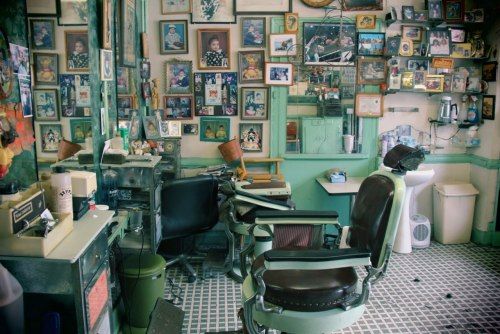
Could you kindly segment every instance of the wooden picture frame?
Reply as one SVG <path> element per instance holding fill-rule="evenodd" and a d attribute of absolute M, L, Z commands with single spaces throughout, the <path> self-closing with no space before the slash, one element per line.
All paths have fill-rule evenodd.
<path fill-rule="evenodd" d="M 269 34 L 269 55 L 272 57 L 284 57 L 293 56 L 297 55 L 297 34 Z"/>
<path fill-rule="evenodd" d="M 447 29 L 429 29 L 427 32 L 427 40 L 429 44 L 429 48 L 428 52 L 429 56 L 449 56 L 451 52 L 451 40 L 450 31 Z"/>
<path fill-rule="evenodd" d="M 269 85 L 282 86 L 289 86 L 293 85 L 293 68 L 294 68 L 292 63 L 267 62 L 265 64 L 265 84 Z"/>
<path fill-rule="evenodd" d="M 338 65 L 352 65 L 355 59 L 357 44 L 356 37 L 357 37 L 355 24 L 345 23 L 342 26 L 343 32 L 342 36 L 344 46 L 342 47 L 335 43 L 333 44 L 327 43 L 327 37 L 322 38 L 319 34 L 328 36 L 328 39 L 336 39 L 340 38 L 340 23 L 303 22 L 303 57 L 305 65 L 323 65 L 327 66 Z"/>
<path fill-rule="evenodd" d="M 88 30 L 72 30 L 70 31 L 65 31 L 65 43 L 66 65 L 66 71 L 71 72 L 89 72 L 89 52 Z"/>
<path fill-rule="evenodd" d="M 159 22 L 160 50 L 160 54 L 185 54 L 189 52 L 189 38 L 187 26 L 188 26 L 188 20 L 163 20 Z"/>
<path fill-rule="evenodd" d="M 222 23 L 231 24 L 236 23 L 236 12 L 235 12 L 233 0 L 213 0 L 209 1 L 199 0 L 192 0 L 191 15 L 191 23 L 194 24 L 198 23 L 207 24 L 213 24 Z"/>
<path fill-rule="evenodd" d="M 356 116 L 361 117 L 382 117 L 383 113 L 383 97 L 381 94 L 371 93 L 357 93 L 355 101 L 355 110 Z"/>
<path fill-rule="evenodd" d="M 376 26 L 376 15 L 360 14 L 361 15 L 356 15 L 356 28 L 359 29 L 374 29 Z"/>
<path fill-rule="evenodd" d="M 494 82 L 496 81 L 497 67 L 498 65 L 497 61 L 489 61 L 491 62 L 487 62 L 483 63 L 482 70 L 482 79 L 488 82 Z"/>
<path fill-rule="evenodd" d="M 444 0 L 444 19 L 446 22 L 453 23 L 459 23 L 464 21 L 464 4 L 464 0 Z"/>
<path fill-rule="evenodd" d="M 429 92 L 443 92 L 444 88 L 444 76 L 442 75 L 429 75 L 429 73 L 426 77 L 425 85 L 426 87 L 426 91 Z"/>
<path fill-rule="evenodd" d="M 114 70 L 113 63 L 114 65 L 113 58 L 113 51 L 109 50 L 101 49 L 100 52 L 100 77 L 102 81 L 113 81 L 114 79 Z"/>
<path fill-rule="evenodd" d="M 200 135 L 200 141 L 209 142 L 225 142 L 230 140 L 230 118 L 226 117 L 201 117 L 200 120 L 200 127 L 199 131 Z"/>
<path fill-rule="evenodd" d="M 165 62 L 165 92 L 168 94 L 191 94 L 193 90 L 193 70 L 192 61 L 172 59 Z"/>
<path fill-rule="evenodd" d="M 241 17 L 241 33 L 242 47 L 246 48 L 249 47 L 253 48 L 262 47 L 262 48 L 266 47 L 266 18 L 248 17 Z"/>
<path fill-rule="evenodd" d="M 238 76 L 236 72 L 213 72 L 209 73 L 195 72 L 194 77 L 195 116 L 236 116 L 238 113 L 238 82 L 237 78 Z"/>
<path fill-rule="evenodd" d="M 197 30 L 198 40 L 197 39 L 198 51 L 198 68 L 206 70 L 216 70 L 231 69 L 231 48 L 230 29 L 226 28 L 204 28 Z"/>
<path fill-rule="evenodd" d="M 385 38 L 385 33 L 360 32 L 358 35 L 358 55 L 378 56 L 382 56 L 384 54 Z"/>
<path fill-rule="evenodd" d="M 112 28 L 111 28 L 114 23 L 114 5 L 113 7 L 114 1 L 112 0 L 102 0 L 102 49 L 112 50 Z"/>
<path fill-rule="evenodd" d="M 33 89 L 33 103 L 35 119 L 37 121 L 59 121 L 59 107 L 57 89 Z"/>
<path fill-rule="evenodd" d="M 162 119 L 177 119 L 186 120 L 193 119 L 194 113 L 194 100 L 193 96 L 189 95 L 171 95 L 167 96 L 164 96 L 164 107 L 163 112 Z"/>
<path fill-rule="evenodd" d="M 240 84 L 247 83 L 264 83 L 264 74 L 265 54 L 264 50 L 256 50 L 254 51 L 238 51 L 238 57 L 239 79 Z"/>
<path fill-rule="evenodd" d="M 435 68 L 450 69 L 450 70 L 454 68 L 454 60 L 451 58 L 437 57 L 439 58 L 433 58 L 432 61 L 432 67 Z"/>
<path fill-rule="evenodd" d="M 263 140 L 263 123 L 239 123 L 239 140 L 242 151 L 247 152 L 262 152 Z"/>
<path fill-rule="evenodd" d="M 37 19 L 33 18 L 29 20 L 30 27 L 31 41 L 31 46 L 33 50 L 55 50 L 56 48 L 55 23 L 55 19 Z"/>
<path fill-rule="evenodd" d="M 269 87 L 241 87 L 241 120 L 268 120 L 269 100 L 270 91 Z"/>
<path fill-rule="evenodd" d="M 357 84 L 368 84 L 377 85 L 386 82 L 386 77 L 387 63 L 384 58 L 362 58 L 358 59 L 357 70 Z"/>
<path fill-rule="evenodd" d="M 287 1 L 275 0 L 256 0 L 252 1 L 246 0 L 234 0 L 234 11 L 235 15 L 275 15 L 284 14 L 288 12 L 292 12 L 292 0 Z"/>
<path fill-rule="evenodd" d="M 60 141 L 63 139 L 62 130 L 63 128 L 61 123 L 39 123 L 39 135 L 41 148 L 41 152 L 48 153 L 57 153 L 58 151 Z"/>
<path fill-rule="evenodd" d="M 165 15 L 187 14 L 191 13 L 192 4 L 192 0 L 185 0 L 181 1 L 177 0 L 161 0 L 161 6 L 162 14 Z M 182 2 L 183 4 L 180 3 Z"/>
<path fill-rule="evenodd" d="M 416 42 L 420 42 L 422 39 L 422 31 L 421 27 L 404 25 L 403 27 L 402 25 L 402 38 L 404 39 L 408 39 Z"/>
<path fill-rule="evenodd" d="M 482 119 L 493 120 L 495 119 L 495 108 L 496 96 L 494 95 L 483 95 L 482 108 Z"/>
<path fill-rule="evenodd" d="M 34 71 L 34 82 L 36 86 L 43 85 L 57 85 L 59 77 L 59 68 L 58 55 L 51 53 L 33 53 Z"/>
<path fill-rule="evenodd" d="M 88 0 L 57 0 L 58 26 L 73 26 L 88 25 Z"/>
<path fill-rule="evenodd" d="M 297 13 L 285 13 L 284 20 L 284 33 L 287 34 L 297 34 L 299 27 L 299 14 Z"/>
<path fill-rule="evenodd" d="M 124 67 L 136 67 L 136 39 L 137 33 L 136 16 L 135 18 L 136 10 L 136 0 L 121 0 L 121 12 L 120 19 L 121 17 L 120 33 L 121 41 L 119 51 L 120 49 L 120 65 Z"/>
<path fill-rule="evenodd" d="M 443 5 L 442 0 L 427 0 L 427 4 L 428 16 L 429 20 L 441 20 L 444 18 L 443 11 Z"/>

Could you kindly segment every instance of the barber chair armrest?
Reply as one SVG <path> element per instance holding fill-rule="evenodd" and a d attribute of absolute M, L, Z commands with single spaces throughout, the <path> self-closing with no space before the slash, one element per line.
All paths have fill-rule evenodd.
<path fill-rule="evenodd" d="M 251 193 L 238 190 L 235 190 L 235 199 L 238 200 L 243 201 L 254 204 L 260 206 L 273 209 L 282 210 L 293 210 L 293 205 L 286 201 L 274 200 L 263 196 L 257 195 Z"/>
<path fill-rule="evenodd" d="M 339 224 L 338 219 L 338 213 L 335 211 L 321 211 L 299 210 L 293 210 L 291 211 L 257 211 L 255 222 L 257 224 L 321 224 Z"/>

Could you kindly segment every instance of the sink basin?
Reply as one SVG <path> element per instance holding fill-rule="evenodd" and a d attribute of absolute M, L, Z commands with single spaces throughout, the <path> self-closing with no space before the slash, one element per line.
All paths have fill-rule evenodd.
<path fill-rule="evenodd" d="M 435 173 L 433 169 L 425 169 L 425 167 L 424 166 L 421 170 L 420 168 L 415 171 L 408 171 L 404 177 L 404 180 L 407 187 L 413 187 L 419 185 L 428 181 L 433 177 Z"/>

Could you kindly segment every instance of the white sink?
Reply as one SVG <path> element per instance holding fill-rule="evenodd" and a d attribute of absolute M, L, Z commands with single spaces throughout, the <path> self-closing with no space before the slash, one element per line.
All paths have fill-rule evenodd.
<path fill-rule="evenodd" d="M 424 167 L 420 168 L 415 171 L 408 171 L 404 177 L 405 183 L 407 187 L 413 187 L 419 185 L 428 181 L 433 177 L 435 173 L 433 169 L 428 169 Z"/>

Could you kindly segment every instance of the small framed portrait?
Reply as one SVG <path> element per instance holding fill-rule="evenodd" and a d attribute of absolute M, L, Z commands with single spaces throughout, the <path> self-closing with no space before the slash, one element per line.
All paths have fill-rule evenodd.
<path fill-rule="evenodd" d="M 297 38 L 296 34 L 269 34 L 269 40 L 270 56 L 278 56 L 276 57 L 285 56 L 295 56 L 297 53 Z"/>
<path fill-rule="evenodd" d="M 265 18 L 241 17 L 242 37 L 241 36 L 242 43 L 242 47 L 266 47 L 266 22 Z"/>
<path fill-rule="evenodd" d="M 240 145 L 241 149 L 245 152 L 261 152 L 262 150 L 263 123 L 239 123 L 239 131 Z"/>
<path fill-rule="evenodd" d="M 435 68 L 448 69 L 452 70 L 454 67 L 454 60 L 450 58 L 446 58 L 440 57 L 438 58 L 433 58 L 432 61 L 432 67 Z"/>
<path fill-rule="evenodd" d="M 161 0 L 161 6 L 162 14 L 165 15 L 186 14 L 192 13 L 191 12 L 191 0 Z"/>
<path fill-rule="evenodd" d="M 470 58 L 471 56 L 472 47 L 471 43 L 454 43 L 452 44 L 451 45 L 451 55 L 449 55 L 453 58 Z"/>
<path fill-rule="evenodd" d="M 62 134 L 62 125 L 59 123 L 43 123 L 39 125 L 39 130 L 41 141 L 41 151 L 47 153 L 57 153 L 59 146 L 59 144 L 63 137 Z"/>
<path fill-rule="evenodd" d="M 188 43 L 187 20 L 171 20 L 167 21 L 159 21 L 160 37 L 160 54 L 185 54 L 189 52 Z"/>
<path fill-rule="evenodd" d="M 10 43 L 9 46 L 10 54 L 6 53 L 6 57 L 9 59 L 9 63 L 12 64 L 13 69 L 14 73 L 22 75 L 30 75 L 29 52 L 29 48 Z M 2 72 L 2 76 L 6 75 Z M 7 72 L 7 70 L 4 71 Z"/>
<path fill-rule="evenodd" d="M 428 44 L 426 43 L 421 43 L 420 46 L 419 55 L 424 57 L 427 56 L 428 50 Z"/>
<path fill-rule="evenodd" d="M 71 141 L 75 143 L 84 143 L 86 138 L 92 138 L 92 120 L 87 118 L 74 118 L 70 119 L 70 123 Z"/>
<path fill-rule="evenodd" d="M 415 21 L 424 22 L 428 20 L 428 11 L 426 10 L 418 10 L 420 11 L 415 10 L 414 13 L 414 19 Z"/>
<path fill-rule="evenodd" d="M 482 107 L 482 119 L 493 120 L 495 119 L 495 104 L 496 96 L 494 95 L 485 95 L 483 96 Z"/>
<path fill-rule="evenodd" d="M 177 138 L 181 137 L 182 133 L 181 121 L 174 121 L 170 120 L 168 121 L 159 121 L 159 133 L 162 138 Z"/>
<path fill-rule="evenodd" d="M 241 120 L 264 120 L 268 119 L 269 87 L 241 87 L 241 97 L 242 101 L 241 106 Z"/>
<path fill-rule="evenodd" d="M 193 88 L 192 79 L 192 61 L 182 61 L 173 59 L 166 61 L 165 66 L 165 85 L 167 94 L 190 94 Z"/>
<path fill-rule="evenodd" d="M 186 124 L 183 124 L 183 130 L 182 128 L 183 133 L 181 134 L 186 135 L 196 135 L 199 133 L 199 129 L 198 124 L 195 124 L 190 123 Z"/>
<path fill-rule="evenodd" d="M 201 117 L 200 120 L 200 141 L 211 142 L 227 142 L 230 138 L 230 118 L 222 117 Z"/>
<path fill-rule="evenodd" d="M 151 65 L 150 61 L 142 60 L 140 64 L 140 75 L 141 79 L 149 79 L 151 76 Z"/>
<path fill-rule="evenodd" d="M 422 39 L 422 31 L 421 27 L 413 26 L 402 26 L 402 38 L 407 39 L 409 39 L 413 41 L 421 41 Z"/>
<path fill-rule="evenodd" d="M 461 43 L 465 42 L 466 33 L 465 29 L 461 28 L 450 28 L 451 42 L 454 43 Z"/>
<path fill-rule="evenodd" d="M 383 98 L 381 94 L 365 93 L 359 93 L 356 95 L 355 110 L 357 117 L 381 117 L 383 113 Z"/>
<path fill-rule="evenodd" d="M 299 14 L 297 13 L 285 13 L 285 21 L 284 30 L 285 34 L 295 34 L 298 32 L 299 20 Z"/>
<path fill-rule="evenodd" d="M 407 65 L 408 70 L 414 71 L 421 70 L 428 72 L 429 70 L 429 60 L 415 59 L 409 59 Z"/>
<path fill-rule="evenodd" d="M 427 7 L 429 20 L 442 20 L 443 18 L 443 5 L 441 0 L 428 0 L 427 3 Z"/>
<path fill-rule="evenodd" d="M 447 56 L 451 54 L 451 44 L 450 39 L 451 41 L 450 31 L 447 29 L 430 29 L 427 33 L 427 37 L 429 45 L 429 56 L 435 56 L 443 55 Z"/>
<path fill-rule="evenodd" d="M 401 39 L 399 54 L 402 56 L 412 56 L 413 54 L 413 44 L 412 40 L 408 39 Z"/>
<path fill-rule="evenodd" d="M 463 21 L 464 11 L 464 0 L 444 0 L 444 8 L 445 18 L 444 16 L 445 21 L 450 22 L 456 23 L 461 22 Z"/>
<path fill-rule="evenodd" d="M 444 76 L 442 75 L 427 75 L 425 85 L 427 93 L 428 92 L 443 92 L 444 86 Z"/>
<path fill-rule="evenodd" d="M 129 130 L 129 139 L 131 140 L 135 140 L 139 139 L 141 132 L 141 127 L 142 129 L 141 123 L 141 119 L 139 115 L 135 115 L 130 117 Z"/>
<path fill-rule="evenodd" d="M 79 25 L 88 25 L 88 0 L 57 0 L 58 21 L 58 25 L 62 26 Z"/>
<path fill-rule="evenodd" d="M 207 29 L 198 29 L 198 69 L 230 69 L 230 29 L 217 28 L 211 29 L 205 28 Z"/>
<path fill-rule="evenodd" d="M 111 36 L 112 32 L 111 28 L 114 23 L 114 10 L 113 8 L 115 3 L 111 0 L 103 0 L 102 3 L 102 48 L 110 50 L 112 49 L 112 43 Z"/>
<path fill-rule="evenodd" d="M 380 56 L 383 55 L 385 43 L 385 33 L 358 33 L 358 55 L 376 55 Z"/>
<path fill-rule="evenodd" d="M 402 6 L 402 19 L 405 20 L 414 20 L 414 7 L 412 6 Z"/>
<path fill-rule="evenodd" d="M 402 75 L 401 74 L 397 74 L 395 75 L 390 75 L 389 78 L 389 85 L 388 89 L 391 90 L 397 90 L 401 89 L 401 79 Z"/>
<path fill-rule="evenodd" d="M 356 28 L 355 24 L 344 23 L 342 26 L 342 34 L 340 24 L 336 23 L 303 22 L 303 43 L 304 48 L 303 52 L 305 65 L 325 65 L 329 66 L 336 65 L 352 65 L 355 59 L 356 49 Z"/>
<path fill-rule="evenodd" d="M 145 132 L 146 139 L 158 139 L 160 138 L 159 127 L 159 121 L 157 117 L 153 115 L 154 116 L 144 116 L 143 119 L 144 132 Z"/>
<path fill-rule="evenodd" d="M 114 79 L 113 58 L 113 52 L 110 50 L 101 49 L 100 52 L 101 76 L 101 80 L 104 81 L 113 81 Z"/>
<path fill-rule="evenodd" d="M 293 64 L 289 63 L 285 63 L 265 62 L 265 84 L 269 85 L 286 86 L 291 86 L 293 83 Z"/>
<path fill-rule="evenodd" d="M 490 61 L 492 62 L 487 62 L 483 63 L 482 72 L 482 79 L 488 82 L 495 82 L 496 80 L 497 66 L 497 62 L 495 61 Z"/>
<path fill-rule="evenodd" d="M 481 82 L 480 84 L 481 79 L 482 78 L 478 77 L 469 76 L 467 81 L 466 90 L 467 92 L 471 92 L 476 93 L 481 91 Z"/>
<path fill-rule="evenodd" d="M 85 29 L 80 31 L 65 31 L 65 42 L 66 64 L 66 71 L 88 72 L 89 68 L 88 39 L 88 33 Z"/>
<path fill-rule="evenodd" d="M 167 120 L 172 119 L 192 119 L 194 114 L 193 110 L 194 106 L 193 96 L 170 95 L 164 97 L 164 105 L 163 116 L 162 118 Z"/>
<path fill-rule="evenodd" d="M 377 85 L 386 82 L 386 63 L 385 59 L 381 58 L 366 58 L 364 59 L 358 59 L 357 76 L 357 84 L 372 84 Z"/>
<path fill-rule="evenodd" d="M 117 107 L 119 110 L 122 109 L 132 109 L 133 107 L 133 99 L 132 95 L 118 95 L 117 98 Z"/>
<path fill-rule="evenodd" d="M 59 121 L 59 108 L 57 94 L 57 89 L 35 89 L 33 93 L 34 98 L 34 102 L 33 104 L 34 108 L 35 120 L 40 121 Z"/>
<path fill-rule="evenodd" d="M 150 99 L 152 94 L 151 85 L 149 81 L 145 82 L 142 82 L 141 84 L 142 96 L 144 100 Z"/>
<path fill-rule="evenodd" d="M 458 93 L 462 93 L 465 92 L 467 83 L 467 76 L 462 73 L 456 73 L 458 74 L 453 74 L 452 81 L 452 92 Z"/>
<path fill-rule="evenodd" d="M 414 88 L 414 72 L 412 71 L 404 71 L 402 74 L 402 83 L 401 88 L 403 89 L 410 90 Z"/>
<path fill-rule="evenodd" d="M 35 85 L 57 85 L 58 83 L 59 72 L 58 71 L 58 55 L 50 53 L 33 53 L 34 68 L 35 76 L 34 81 Z"/>
<path fill-rule="evenodd" d="M 386 54 L 394 56 L 399 55 L 399 51 L 401 42 L 401 38 L 400 36 L 396 36 L 394 37 L 388 37 L 387 39 L 386 50 Z"/>
<path fill-rule="evenodd" d="M 240 83 L 264 83 L 264 73 L 265 53 L 262 49 L 262 51 L 238 51 L 238 57 L 239 77 Z"/>
<path fill-rule="evenodd" d="M 418 90 L 425 90 L 426 88 L 425 84 L 426 80 L 427 71 L 417 70 L 412 73 L 414 73 L 413 80 L 413 89 Z"/>
<path fill-rule="evenodd" d="M 474 21 L 472 22 L 480 23 L 484 22 L 484 9 L 482 8 L 478 8 L 480 9 L 474 9 L 472 12 L 474 16 Z"/>
<path fill-rule="evenodd" d="M 31 45 L 34 50 L 54 50 L 56 41 L 54 33 L 55 33 L 55 21 L 52 19 L 31 19 L 30 21 Z"/>
<path fill-rule="evenodd" d="M 356 15 L 356 28 L 359 29 L 374 29 L 376 25 L 376 15 L 368 15 L 365 14 L 361 15 Z"/>
<path fill-rule="evenodd" d="M 192 0 L 191 23 L 236 23 L 236 17 L 234 0 L 217 0 L 213 1 L 199 0 Z"/>
<path fill-rule="evenodd" d="M 447 93 L 451 93 L 452 91 L 452 74 L 444 74 L 443 92 Z"/>
<path fill-rule="evenodd" d="M 472 23 L 475 22 L 474 12 L 472 11 L 465 11 L 464 14 L 464 22 L 468 23 Z"/>
<path fill-rule="evenodd" d="M 129 72 L 128 68 L 124 67 L 119 67 L 118 65 L 116 72 L 116 79 L 117 93 L 120 94 L 128 94 L 130 91 L 130 81 Z"/>

